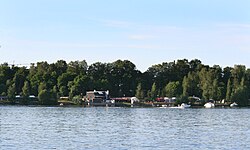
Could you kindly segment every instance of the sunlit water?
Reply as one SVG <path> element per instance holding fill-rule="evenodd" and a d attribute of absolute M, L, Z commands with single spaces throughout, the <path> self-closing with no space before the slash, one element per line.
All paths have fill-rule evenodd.
<path fill-rule="evenodd" d="M 189 150 L 222 149 L 239 149 L 241 150 L 250 149 L 250 109 L 172 109 L 150 108 L 109 108 L 103 107 L 93 108 L 37 107 L 24 107 L 0 106 L 0 149 L 13 150 L 50 149 L 104 149 L 117 149 L 121 150 L 132 149 L 141 149 L 145 150 L 160 149 L 185 149 Z"/>

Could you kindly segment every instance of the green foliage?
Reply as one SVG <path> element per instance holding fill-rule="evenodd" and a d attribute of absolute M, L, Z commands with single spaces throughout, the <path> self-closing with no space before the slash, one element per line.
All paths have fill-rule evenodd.
<path fill-rule="evenodd" d="M 144 93 L 142 88 L 142 84 L 140 83 L 137 85 L 136 94 L 135 96 L 139 99 L 144 99 Z"/>
<path fill-rule="evenodd" d="M 180 82 L 178 81 L 176 82 L 170 82 L 166 85 L 165 90 L 166 96 L 171 98 L 172 97 L 180 96 L 182 91 Z"/>
<path fill-rule="evenodd" d="M 14 76 L 13 80 L 16 86 L 16 93 L 19 94 L 23 91 L 22 90 L 24 83 L 26 79 L 26 77 L 28 73 L 27 69 L 24 67 L 20 67 L 22 68 L 18 68 L 17 71 Z"/>
<path fill-rule="evenodd" d="M 79 95 L 77 95 L 72 98 L 72 102 L 77 105 L 81 105 L 82 103 L 82 97 Z"/>
<path fill-rule="evenodd" d="M 23 102 L 21 103 L 25 104 L 28 104 L 28 102 L 30 94 L 30 86 L 28 81 L 26 81 L 25 80 L 24 85 L 22 89 Z"/>
<path fill-rule="evenodd" d="M 156 83 L 153 83 L 150 93 L 150 96 L 152 100 L 156 100 L 154 99 L 156 98 L 158 93 L 157 90 Z"/>
<path fill-rule="evenodd" d="M 62 96 L 67 96 L 69 92 L 68 88 L 66 87 L 68 86 L 61 86 L 59 89 L 59 95 Z"/>
<path fill-rule="evenodd" d="M 227 86 L 226 99 L 228 101 L 232 100 L 231 99 L 232 88 L 232 84 L 230 79 L 228 79 Z"/>
<path fill-rule="evenodd" d="M 29 97 L 30 93 L 30 86 L 28 81 L 25 81 L 24 85 L 22 89 L 22 96 L 26 98 Z"/>
<path fill-rule="evenodd" d="M 131 62 L 127 60 L 121 61 L 123 60 L 118 60 L 108 65 L 110 71 L 109 72 L 107 75 L 108 75 L 108 80 L 111 85 L 112 85 L 110 90 L 112 95 L 121 97 L 122 96 L 134 96 L 135 94 L 137 80 L 139 77 L 139 71 L 137 71 L 135 65 Z"/>
<path fill-rule="evenodd" d="M 42 90 L 41 90 L 38 95 L 38 97 L 40 104 L 44 105 L 48 104 L 48 103 L 50 99 L 50 94 L 48 90 L 46 89 Z"/>
<path fill-rule="evenodd" d="M 208 68 L 203 68 L 199 73 L 200 82 L 202 93 L 202 97 L 206 100 L 212 99 L 217 100 L 218 100 L 218 92 L 219 82 L 218 84 L 219 77 L 221 73 L 218 68 L 214 67 L 215 68 L 206 69 Z"/>
<path fill-rule="evenodd" d="M 82 61 L 72 61 L 69 63 L 67 68 L 67 72 L 74 74 L 74 73 L 77 74 L 86 74 L 88 66 L 86 61 L 84 60 Z"/>
<path fill-rule="evenodd" d="M 59 89 L 60 96 L 68 96 L 69 94 L 69 86 L 68 88 L 69 82 L 73 81 L 76 76 L 76 74 L 72 73 L 64 73 L 58 77 L 57 82 Z"/>
<path fill-rule="evenodd" d="M 38 95 L 38 99 L 40 104 L 43 105 L 56 105 L 57 103 L 56 93 L 55 93 L 52 91 L 54 90 L 50 91 L 46 89 L 42 90 L 41 90 Z"/>
<path fill-rule="evenodd" d="M 15 97 L 16 87 L 14 82 L 8 89 L 8 95 L 7 93 L 8 99 L 9 101 L 13 103 L 15 102 Z"/>
<path fill-rule="evenodd" d="M 201 95 L 201 90 L 199 86 L 200 86 L 200 80 L 198 75 L 196 74 L 198 73 L 193 72 L 189 72 L 187 76 L 185 76 L 182 83 L 183 93 L 182 95 L 187 97 L 190 96 L 196 96 L 200 97 Z"/>
<path fill-rule="evenodd" d="M 3 95 L 3 97 L 6 90 L 6 85 L 4 84 L 0 84 L 0 95 Z"/>
<path fill-rule="evenodd" d="M 238 87 L 232 95 L 231 98 L 232 96 L 231 100 L 232 98 L 232 102 L 236 102 L 239 106 L 246 106 L 248 103 L 248 91 L 246 86 L 242 86 Z"/>
<path fill-rule="evenodd" d="M 40 83 L 38 87 L 38 91 L 39 93 L 43 90 L 47 89 L 47 86 L 45 82 L 41 82 L 43 83 Z"/>
<path fill-rule="evenodd" d="M 223 69 L 217 65 L 211 66 L 203 65 L 201 61 L 196 59 L 190 61 L 184 59 L 171 62 L 165 62 L 151 66 L 148 70 L 142 73 L 138 70 L 134 64 L 128 60 L 120 60 L 110 63 L 104 63 L 98 62 L 88 66 L 86 61 L 72 61 L 68 63 L 63 60 L 59 60 L 55 63 L 50 64 L 45 61 L 32 64 L 29 68 L 13 66 L 10 67 L 7 63 L 0 65 L 0 92 L 1 96 L 7 95 L 14 104 L 15 100 L 15 95 L 23 95 L 24 99 L 31 95 L 39 96 L 39 100 L 41 104 L 56 104 L 57 100 L 60 96 L 69 96 L 72 101 L 75 96 L 83 96 L 89 90 L 109 90 L 112 97 L 128 96 L 129 97 L 135 96 L 142 99 L 149 99 L 153 100 L 159 96 L 165 96 L 169 97 L 176 96 L 181 102 L 191 96 L 200 97 L 204 100 L 213 99 L 218 101 L 224 99 L 228 101 L 236 101 L 242 105 L 248 105 L 248 99 L 250 99 L 250 69 L 246 69 L 245 65 L 236 65 L 233 67 L 227 67 Z"/>

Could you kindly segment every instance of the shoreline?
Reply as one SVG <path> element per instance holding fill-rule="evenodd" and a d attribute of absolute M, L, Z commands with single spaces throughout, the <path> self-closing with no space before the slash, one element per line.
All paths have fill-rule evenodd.
<path fill-rule="evenodd" d="M 125 103 L 107 104 L 103 103 L 87 105 L 88 104 L 77 105 L 73 104 L 69 104 L 59 105 L 61 104 L 55 105 L 37 105 L 31 104 L 27 105 L 19 104 L 11 104 L 10 102 L 6 103 L 4 103 L 0 102 L 0 106 L 9 106 L 26 107 L 60 107 L 64 108 L 71 107 L 76 107 L 76 108 L 80 107 L 84 108 L 99 107 L 111 107 L 130 108 L 167 108 L 165 109 L 171 108 L 179 108 L 177 107 L 170 106 L 164 107 L 156 103 L 145 103 L 135 104 Z M 215 105 L 215 107 L 211 109 L 221 109 L 225 108 L 225 109 L 250 108 L 250 106 L 240 107 L 231 107 L 228 105 Z M 184 108 L 187 109 L 195 109 L 206 108 L 202 105 L 193 105 L 189 108 Z"/>

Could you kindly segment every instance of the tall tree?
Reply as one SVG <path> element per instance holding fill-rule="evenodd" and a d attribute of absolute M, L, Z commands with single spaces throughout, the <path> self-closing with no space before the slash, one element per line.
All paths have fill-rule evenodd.
<path fill-rule="evenodd" d="M 139 99 L 143 99 L 144 97 L 144 93 L 142 88 L 142 84 L 140 83 L 138 83 L 136 91 L 136 95 L 135 96 Z"/>
<path fill-rule="evenodd" d="M 55 88 L 51 89 L 48 89 L 47 85 L 46 87 L 46 83 L 41 83 L 39 86 L 39 90 L 38 99 L 40 104 L 43 105 L 53 105 L 57 104 L 56 90 Z"/>
<path fill-rule="evenodd" d="M 245 78 L 243 76 L 240 83 L 240 84 L 235 90 L 232 94 L 232 97 L 231 95 L 232 102 L 236 102 L 238 105 L 243 106 L 247 106 L 248 104 L 248 90 L 246 84 Z"/>
<path fill-rule="evenodd" d="M 67 84 L 71 81 L 73 81 L 76 76 L 76 74 L 68 73 L 64 73 L 60 76 L 59 76 L 57 80 L 58 80 L 57 85 L 58 83 L 59 92 L 60 96 L 68 96 L 69 94 L 69 89 L 68 85 L 70 84 Z"/>
<path fill-rule="evenodd" d="M 220 78 L 219 74 L 220 74 L 218 70 L 214 68 L 203 68 L 199 73 L 201 89 L 202 89 L 202 97 L 206 100 L 212 99 L 219 100 L 216 98 L 220 97 L 218 95 L 218 79 Z"/>
<path fill-rule="evenodd" d="M 227 88 L 226 97 L 226 101 L 230 101 L 231 100 L 232 90 L 232 86 L 230 78 L 229 77 L 227 84 Z"/>
<path fill-rule="evenodd" d="M 110 71 L 108 76 L 108 80 L 109 82 L 112 86 L 111 94 L 112 94 L 115 96 L 134 96 L 137 84 L 137 81 L 139 77 L 140 73 L 137 69 L 136 71 L 136 66 L 131 62 L 127 60 L 121 61 L 123 60 L 118 60 L 110 64 Z"/>
<path fill-rule="evenodd" d="M 50 92 L 46 89 L 42 90 L 41 90 L 38 95 L 38 98 L 41 105 L 48 105 L 51 97 Z"/>
<path fill-rule="evenodd" d="M 18 71 L 16 72 L 13 80 L 15 82 L 16 88 L 16 93 L 19 94 L 22 92 L 22 88 L 26 79 L 26 78 L 28 74 L 28 72 L 26 68 L 24 67 L 22 67 L 16 70 Z"/>
<path fill-rule="evenodd" d="M 10 87 L 9 85 L 8 91 L 8 95 L 7 93 L 8 99 L 11 103 L 15 103 L 15 95 L 16 87 L 14 82 Z"/>
<path fill-rule="evenodd" d="M 84 59 L 83 61 L 72 61 L 69 63 L 67 68 L 67 72 L 74 73 L 78 75 L 82 74 L 86 74 L 88 67 L 87 63 Z"/>
<path fill-rule="evenodd" d="M 183 91 L 183 95 L 184 97 L 193 96 L 200 97 L 201 95 L 200 83 L 199 76 L 198 77 L 197 73 L 193 72 L 189 72 L 191 73 L 188 73 L 188 75 L 184 77 L 182 85 Z"/>
<path fill-rule="evenodd" d="M 157 98 L 158 91 L 157 90 L 156 83 L 153 83 L 150 93 L 151 99 L 154 100 L 155 100 L 156 96 Z"/>
<path fill-rule="evenodd" d="M 184 60 L 177 60 L 176 65 L 175 63 L 173 70 L 174 68 L 174 72 L 175 80 L 173 81 L 181 81 L 184 77 L 184 76 L 188 75 L 188 74 L 190 71 L 190 65 L 187 59 L 182 59 Z"/>
<path fill-rule="evenodd" d="M 182 90 L 181 89 L 181 85 L 179 81 L 175 81 L 177 82 L 170 82 L 166 85 L 165 90 L 166 92 L 166 96 L 171 98 L 172 97 L 176 97 L 181 95 Z"/>
<path fill-rule="evenodd" d="M 25 81 L 24 85 L 22 89 L 23 103 L 24 104 L 28 104 L 28 102 L 30 94 L 30 86 L 28 81 Z"/>
<path fill-rule="evenodd" d="M 56 70 L 58 75 L 63 75 L 61 74 L 66 73 L 68 66 L 66 62 L 67 61 L 62 60 L 58 60 L 55 64 Z"/>

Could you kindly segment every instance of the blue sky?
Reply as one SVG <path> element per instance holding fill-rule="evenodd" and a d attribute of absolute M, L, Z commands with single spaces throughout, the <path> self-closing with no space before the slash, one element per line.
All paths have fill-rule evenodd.
<path fill-rule="evenodd" d="M 133 62 L 139 70 L 144 71 L 149 67 L 155 64 L 172 61 L 185 58 L 189 60 L 197 58 L 201 60 L 204 64 L 212 65 L 217 64 L 223 67 L 238 64 L 243 64 L 250 68 L 250 0 L 104 0 L 14 0 L 0 0 L 0 63 L 9 62 L 7 63 L 25 64 L 34 63 L 40 61 L 47 61 L 51 63 L 61 59 L 68 61 L 75 60 L 85 60 L 90 64 L 97 62 L 112 62 L 119 59 L 123 60 L 127 59 Z"/>

